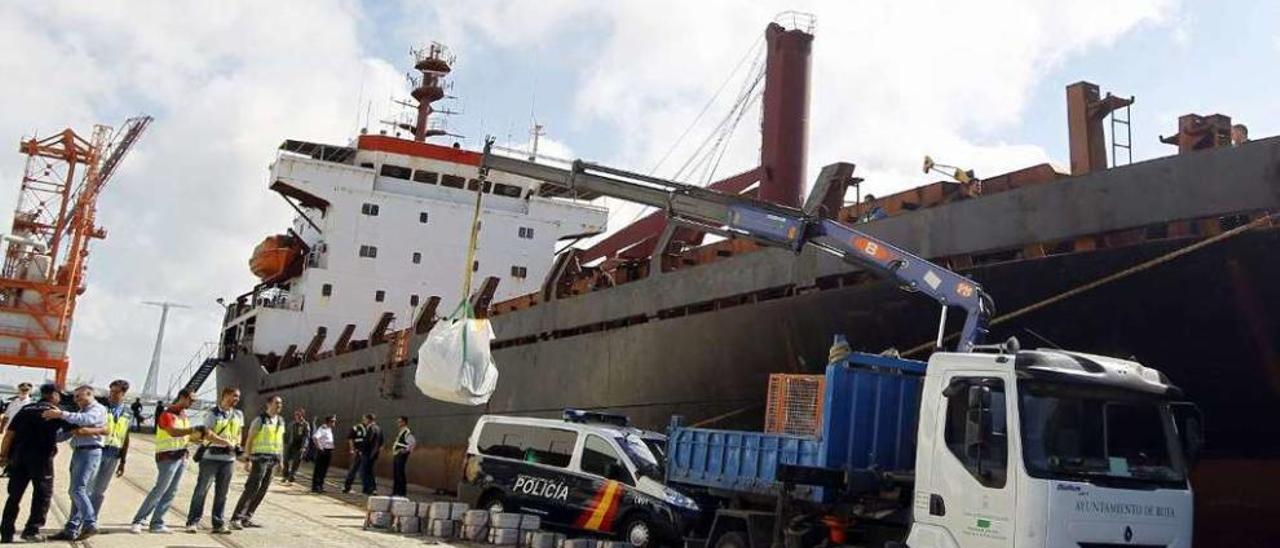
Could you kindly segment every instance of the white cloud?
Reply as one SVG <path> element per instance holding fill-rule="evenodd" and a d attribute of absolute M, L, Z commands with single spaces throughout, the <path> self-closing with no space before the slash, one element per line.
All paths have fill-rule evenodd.
<path fill-rule="evenodd" d="M 672 1 L 586 3 L 567 9 L 539 13 L 532 26 L 523 26 L 527 13 L 519 9 L 468 10 L 456 5 L 436 7 L 449 16 L 452 29 L 486 37 L 492 45 L 519 48 L 557 43 L 557 37 L 590 23 L 602 30 L 603 39 L 592 47 L 594 59 L 580 69 L 575 105 L 578 118 L 611 124 L 617 145 L 610 162 L 644 171 L 654 165 L 724 79 L 728 71 L 774 15 L 788 8 L 814 12 L 818 18 L 813 53 L 809 170 L 812 177 L 823 164 L 843 159 L 857 163 L 870 191 L 884 193 L 929 182 L 917 169 L 925 153 L 990 174 L 1050 160 L 1043 147 L 1000 140 L 999 133 L 1020 123 L 1033 86 L 1067 57 L 1112 44 L 1118 37 L 1143 24 L 1163 22 L 1175 7 L 1172 0 L 1056 2 L 1051 0 L 970 2 L 763 2 L 748 4 L 726 1 L 684 2 Z M 754 111 L 744 122 L 736 144 L 718 173 L 722 177 L 755 164 L 759 139 Z M 675 156 L 688 156 L 719 116 L 711 116 Z M 732 90 L 718 109 L 726 112 Z M 517 27 L 518 40 L 506 32 Z M 626 222 L 631 213 L 614 218 Z M 668 161 L 662 175 L 676 163 Z"/>

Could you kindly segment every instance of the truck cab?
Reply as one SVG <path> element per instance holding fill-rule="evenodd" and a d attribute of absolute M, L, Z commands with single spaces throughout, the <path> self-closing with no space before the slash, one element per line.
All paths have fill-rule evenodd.
<path fill-rule="evenodd" d="M 1057 349 L 990 353 L 936 353 L 930 359 L 923 387 L 919 419 L 912 526 L 906 544 L 913 548 L 1191 546 L 1193 501 L 1187 472 L 1200 446 L 1200 417 L 1195 407 L 1178 401 L 1182 393 L 1159 372 L 1130 361 Z"/>

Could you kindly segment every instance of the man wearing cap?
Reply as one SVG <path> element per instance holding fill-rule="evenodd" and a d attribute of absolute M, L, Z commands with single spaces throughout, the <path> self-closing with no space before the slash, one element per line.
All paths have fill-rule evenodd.
<path fill-rule="evenodd" d="M 7 426 L 21 409 L 26 405 L 32 402 L 31 393 L 32 387 L 31 383 L 23 382 L 18 385 L 18 394 L 8 400 L 2 414 L 0 414 L 0 436 L 6 431 Z M 3 472 L 0 472 L 0 477 L 8 477 L 8 472 L 6 468 Z"/>
<path fill-rule="evenodd" d="M 8 495 L 0 522 L 0 543 L 12 543 L 21 500 L 29 483 L 33 490 L 31 507 L 21 538 L 28 542 L 41 542 L 46 539 L 39 532 L 45 523 L 52 495 L 57 438 L 60 430 L 67 424 L 59 421 L 46 421 L 40 417 L 44 411 L 56 408 L 61 398 L 57 385 L 48 382 L 40 387 L 40 400 L 26 405 L 10 422 L 0 449 L 0 460 L 5 463 L 10 474 L 7 486 Z"/>
<path fill-rule="evenodd" d="M 63 530 L 50 538 L 51 540 L 82 541 L 98 533 L 96 515 L 91 498 L 91 484 L 97 476 L 106 436 L 107 413 L 105 407 L 95 400 L 93 387 L 83 384 L 74 391 L 74 399 L 80 412 L 68 412 L 55 408 L 43 411 L 41 415 L 45 420 L 60 420 L 79 428 L 74 431 L 64 431 L 59 437 L 59 442 L 70 438 L 73 451 L 70 467 L 70 486 L 68 492 L 72 508 Z"/>
<path fill-rule="evenodd" d="M 4 415 L 0 415 L 0 434 L 3 434 L 8 425 L 20 410 L 26 405 L 34 401 L 31 397 L 32 385 L 27 382 L 23 382 L 18 385 L 18 394 L 10 399 L 4 411 Z"/>
<path fill-rule="evenodd" d="M 125 404 L 125 398 L 130 386 L 128 382 L 122 379 L 117 379 L 110 384 L 106 407 L 107 415 L 106 419 L 107 423 L 101 462 L 96 476 L 92 484 L 91 499 L 95 513 L 99 515 L 105 493 L 114 477 L 123 477 L 129 446 L 129 428 L 134 419 L 129 409 Z"/>

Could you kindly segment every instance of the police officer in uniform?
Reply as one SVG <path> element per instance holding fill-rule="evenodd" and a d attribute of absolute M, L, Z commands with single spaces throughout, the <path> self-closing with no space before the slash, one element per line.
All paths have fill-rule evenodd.
<path fill-rule="evenodd" d="M 362 467 L 366 444 L 367 429 L 364 422 L 357 422 L 351 428 L 348 434 L 349 460 L 347 473 L 344 480 L 343 494 L 349 493 L 354 482 Z"/>
<path fill-rule="evenodd" d="M 268 491 L 275 468 L 282 461 L 284 445 L 285 422 L 280 414 L 284 401 L 278 396 L 274 396 L 268 400 L 265 412 L 254 419 L 249 430 L 246 452 L 250 457 L 246 465 L 249 476 L 236 506 L 231 522 L 232 529 L 262 527 L 252 521 L 252 517 Z"/>
<path fill-rule="evenodd" d="M 398 431 L 392 447 L 393 457 L 393 483 L 392 496 L 407 496 L 407 463 L 412 452 L 416 446 L 416 439 L 409 427 L 408 416 L 398 416 L 397 421 Z"/>
<path fill-rule="evenodd" d="M 20 537 L 27 542 L 43 542 L 46 538 L 39 532 L 45 523 L 52 495 L 54 475 L 54 457 L 57 452 L 57 435 L 67 424 L 60 421 L 46 421 L 40 416 L 44 411 L 57 408 L 61 395 L 56 385 L 50 383 L 40 386 L 40 400 L 24 406 L 13 418 L 7 429 L 3 443 L 0 447 L 0 463 L 6 463 L 9 476 L 7 487 L 8 495 L 0 522 L 0 542 L 7 543 L 13 542 L 19 506 L 29 484 L 33 487 L 31 507 L 26 524 Z"/>

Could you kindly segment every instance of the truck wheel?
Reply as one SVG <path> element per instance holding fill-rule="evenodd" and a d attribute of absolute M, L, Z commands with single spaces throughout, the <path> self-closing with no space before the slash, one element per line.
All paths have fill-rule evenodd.
<path fill-rule="evenodd" d="M 505 500 L 503 496 L 500 492 L 494 492 L 484 496 L 480 501 L 477 508 L 489 511 L 491 513 L 501 513 L 506 511 Z"/>
<path fill-rule="evenodd" d="M 720 536 L 716 543 L 715 548 L 748 548 L 749 544 L 745 534 L 739 531 L 729 531 Z"/>
<path fill-rule="evenodd" d="M 635 513 L 626 518 L 620 531 L 621 540 L 637 548 L 647 548 L 659 545 L 656 532 L 646 516 L 639 513 Z"/>

